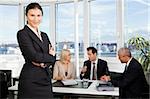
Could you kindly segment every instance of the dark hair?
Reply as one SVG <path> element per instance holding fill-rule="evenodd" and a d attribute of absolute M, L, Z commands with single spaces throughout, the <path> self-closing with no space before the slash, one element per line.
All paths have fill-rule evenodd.
<path fill-rule="evenodd" d="M 34 2 L 35 3 L 29 3 L 31 4 L 27 5 L 26 10 L 26 17 L 28 12 L 31 8 L 32 9 L 39 8 L 37 9 L 41 10 L 43 16 L 43 12 L 42 8 L 38 3 Z"/>
<path fill-rule="evenodd" d="M 93 47 L 89 47 L 88 46 L 87 51 L 92 50 L 93 55 L 95 52 L 97 55 L 97 49 Z"/>

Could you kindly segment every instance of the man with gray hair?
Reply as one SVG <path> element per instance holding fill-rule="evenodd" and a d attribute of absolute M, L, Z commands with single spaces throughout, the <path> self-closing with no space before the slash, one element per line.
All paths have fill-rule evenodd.
<path fill-rule="evenodd" d="M 111 79 L 111 77 L 110 76 L 106 76 L 101 79 L 102 80 L 107 81 L 111 81 L 113 85 L 118 86 L 119 88 L 119 97 L 124 99 L 128 99 L 132 98 L 137 99 L 137 98 L 144 99 L 142 98 L 147 99 L 149 99 L 148 92 L 149 94 L 149 85 L 147 83 L 143 70 L 141 65 L 136 59 L 132 57 L 130 50 L 127 48 L 120 48 L 118 52 L 118 57 L 121 62 L 121 63 L 125 63 L 126 64 L 125 69 L 122 76 L 119 80 Z"/>

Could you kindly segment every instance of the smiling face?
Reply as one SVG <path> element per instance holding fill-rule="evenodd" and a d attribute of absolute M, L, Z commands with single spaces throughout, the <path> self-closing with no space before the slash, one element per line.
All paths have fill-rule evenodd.
<path fill-rule="evenodd" d="M 97 56 L 96 53 L 92 53 L 92 50 L 90 50 L 86 52 L 88 53 L 87 54 L 90 61 L 95 61 Z"/>
<path fill-rule="evenodd" d="M 32 9 L 31 8 L 28 12 L 26 17 L 27 19 L 28 24 L 32 27 L 37 30 L 38 27 L 41 22 L 42 18 L 42 13 L 40 9 L 36 8 Z"/>
<path fill-rule="evenodd" d="M 66 49 L 63 49 L 61 52 L 60 57 L 60 61 L 63 63 L 70 63 L 71 57 L 71 55 L 70 50 Z"/>

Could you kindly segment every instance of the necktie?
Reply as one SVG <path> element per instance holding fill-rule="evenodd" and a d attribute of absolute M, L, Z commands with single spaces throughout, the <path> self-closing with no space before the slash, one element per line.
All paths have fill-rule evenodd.
<path fill-rule="evenodd" d="M 93 63 L 93 73 L 92 80 L 96 80 L 95 69 L 95 63 Z"/>
<path fill-rule="evenodd" d="M 127 63 L 125 66 L 125 71 L 127 71 Z"/>

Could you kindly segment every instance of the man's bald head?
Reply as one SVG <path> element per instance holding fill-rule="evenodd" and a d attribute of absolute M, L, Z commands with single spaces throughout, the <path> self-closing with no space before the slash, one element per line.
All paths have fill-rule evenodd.
<path fill-rule="evenodd" d="M 127 63 L 132 56 L 130 50 L 127 48 L 120 48 L 118 52 L 118 56 L 121 62 L 123 63 Z"/>
<path fill-rule="evenodd" d="M 130 50 L 127 48 L 120 48 L 118 52 L 118 55 L 121 55 L 131 57 L 132 56 Z"/>

